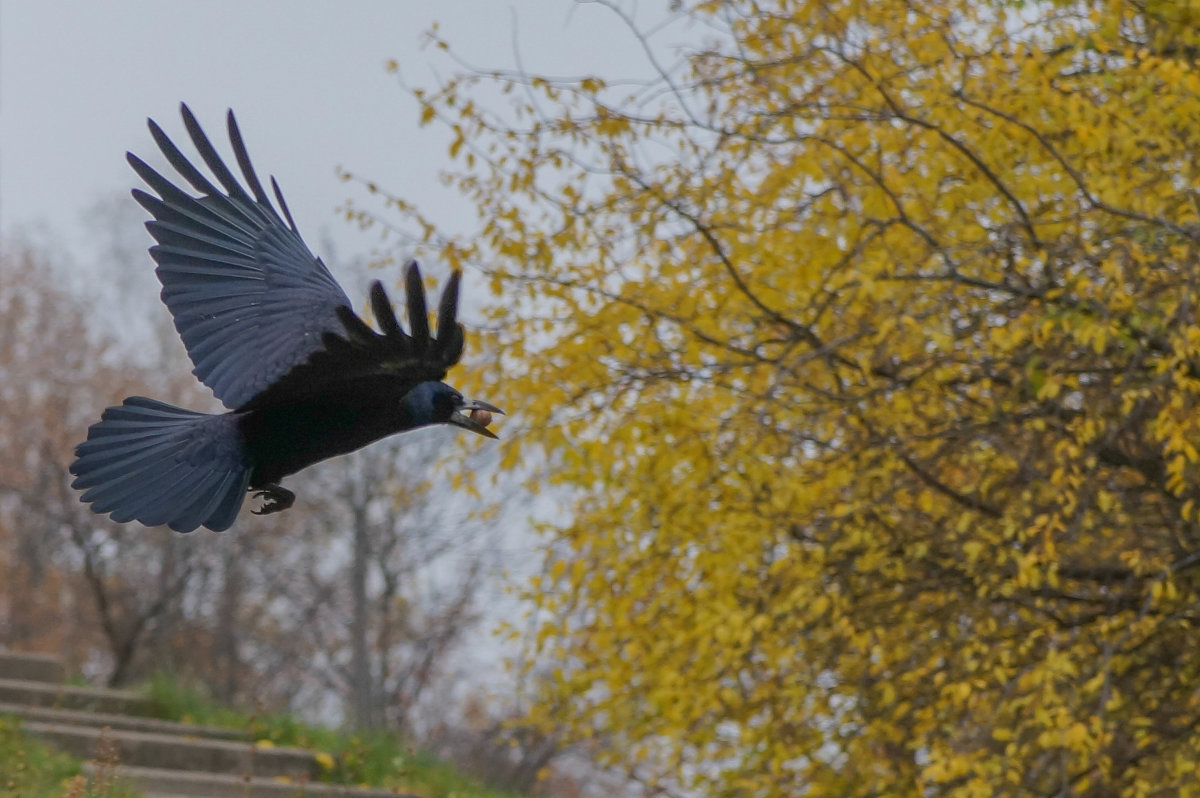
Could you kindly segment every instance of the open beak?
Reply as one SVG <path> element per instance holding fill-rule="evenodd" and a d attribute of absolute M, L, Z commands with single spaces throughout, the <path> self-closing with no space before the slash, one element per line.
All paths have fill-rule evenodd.
<path fill-rule="evenodd" d="M 447 422 L 452 424 L 493 439 L 499 439 L 496 435 L 488 429 L 486 424 L 476 420 L 473 411 L 483 411 L 484 417 L 490 424 L 490 414 L 504 414 L 504 412 L 495 406 L 480 400 L 465 400 L 461 406 L 455 410 Z"/>

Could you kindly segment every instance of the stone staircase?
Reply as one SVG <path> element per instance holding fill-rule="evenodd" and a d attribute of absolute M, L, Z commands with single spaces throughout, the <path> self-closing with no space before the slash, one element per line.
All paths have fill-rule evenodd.
<path fill-rule="evenodd" d="M 258 745 L 234 730 L 177 723 L 149 717 L 151 702 L 142 695 L 128 691 L 66 685 L 63 663 L 52 656 L 0 651 L 0 714 L 21 717 L 23 730 L 53 746 L 85 760 L 88 772 L 107 770 L 151 798 L 332 798 L 394 798 L 402 794 L 384 790 L 370 790 L 317 783 L 320 767 L 313 751 L 298 748 Z"/>

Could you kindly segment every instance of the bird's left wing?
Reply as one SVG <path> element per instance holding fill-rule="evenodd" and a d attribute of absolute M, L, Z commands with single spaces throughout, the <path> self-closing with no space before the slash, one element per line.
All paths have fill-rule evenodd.
<path fill-rule="evenodd" d="M 274 208 L 253 168 L 232 112 L 228 113 L 228 130 L 237 163 L 248 186 L 249 193 L 222 160 L 186 105 L 180 107 L 189 136 L 220 187 L 200 173 L 151 119 L 148 127 L 171 166 L 201 195 L 197 198 L 176 186 L 130 152 L 126 158 L 137 173 L 159 197 L 135 189 L 132 196 L 155 217 L 146 226 L 158 244 L 150 249 L 163 290 L 161 294 L 193 363 L 195 375 L 229 408 L 243 406 L 323 348 L 332 337 L 347 336 L 346 318 L 354 317 L 347 297 L 321 260 L 315 257 L 302 240 L 274 178 L 271 183 L 283 217 Z"/>

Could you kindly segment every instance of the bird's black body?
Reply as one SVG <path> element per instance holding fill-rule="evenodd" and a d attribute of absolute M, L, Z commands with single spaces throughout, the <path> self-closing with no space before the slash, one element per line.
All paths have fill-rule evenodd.
<path fill-rule="evenodd" d="M 304 244 L 273 179 L 271 183 L 283 217 L 275 209 L 254 172 L 232 113 L 228 117 L 230 139 L 249 192 L 229 171 L 185 105 L 182 113 L 190 138 L 221 187 L 209 182 L 151 120 L 150 131 L 170 163 L 201 196 L 187 194 L 130 153 L 128 161 L 159 197 L 136 190 L 132 194 L 154 217 L 146 226 L 158 243 L 151 249 L 165 302 L 195 366 L 194 372 L 231 411 L 220 415 L 198 413 L 139 396 L 107 409 L 78 448 L 71 470 L 86 502 L 116 520 L 168 525 L 179 531 L 228 528 L 235 520 L 248 488 L 265 496 L 264 513 L 286 509 L 294 498 L 278 481 L 314 463 L 353 450 L 392 434 L 430 424 L 451 423 L 494 438 L 487 428 L 462 411 L 498 410 L 483 402 L 470 402 L 441 381 L 463 352 L 463 330 L 456 320 L 459 274 L 453 273 L 439 301 L 436 336 L 430 332 L 422 279 L 415 263 L 407 267 L 406 290 L 410 332 L 403 332 L 381 283 L 371 285 L 371 308 L 381 332 L 374 331 L 353 312 L 348 299 L 321 261 Z"/>
<path fill-rule="evenodd" d="M 389 435 L 418 427 L 422 422 L 399 401 L 396 389 L 365 393 L 348 389 L 298 401 L 247 410 L 238 414 L 238 432 L 245 442 L 250 461 L 254 465 L 249 488 L 260 489 L 323 459 L 356 450 Z"/>

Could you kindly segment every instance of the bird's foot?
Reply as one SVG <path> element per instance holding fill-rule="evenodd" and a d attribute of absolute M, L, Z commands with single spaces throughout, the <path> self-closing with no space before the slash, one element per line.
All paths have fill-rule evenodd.
<path fill-rule="evenodd" d="M 254 493 L 254 497 L 263 499 L 263 504 L 259 509 L 251 511 L 255 514 L 265 515 L 283 511 L 291 507 L 295 500 L 295 493 L 277 484 L 269 484 Z"/>

